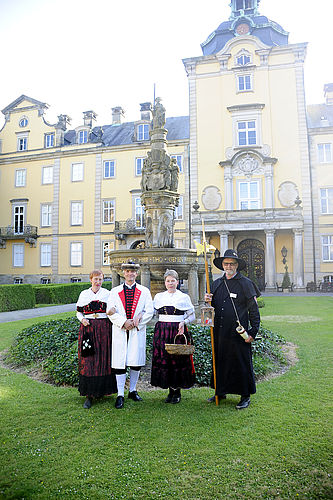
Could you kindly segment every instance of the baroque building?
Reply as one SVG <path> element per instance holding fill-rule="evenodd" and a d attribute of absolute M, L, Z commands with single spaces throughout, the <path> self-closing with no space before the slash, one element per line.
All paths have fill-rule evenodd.
<path fill-rule="evenodd" d="M 179 204 L 175 211 L 175 245 L 180 248 L 194 248 L 194 240 L 201 240 L 202 220 L 209 240 L 222 254 L 226 248 L 235 248 L 248 263 L 248 268 L 261 287 L 273 289 L 282 279 L 286 266 L 296 288 L 303 289 L 309 281 L 317 282 L 333 272 L 333 84 L 325 84 L 325 103 L 306 107 L 303 70 L 307 43 L 289 44 L 287 32 L 280 26 L 259 13 L 259 0 L 232 0 L 229 20 L 221 23 L 201 45 L 203 55 L 183 60 L 189 87 L 189 116 L 169 117 L 166 122 L 168 149 L 179 165 Z M 2 110 L 6 120 L 0 134 L 0 283 L 39 283 L 87 280 L 90 269 L 100 267 L 107 276 L 111 274 L 108 254 L 110 250 L 143 246 L 145 238 L 145 218 L 141 200 L 141 173 L 144 159 L 150 147 L 151 103 L 141 103 L 137 121 L 127 123 L 121 106 L 112 108 L 111 124 L 98 126 L 95 111 L 84 111 L 82 124 L 72 129 L 69 115 L 60 115 L 56 124 L 46 122 L 47 104 L 23 95 Z"/>

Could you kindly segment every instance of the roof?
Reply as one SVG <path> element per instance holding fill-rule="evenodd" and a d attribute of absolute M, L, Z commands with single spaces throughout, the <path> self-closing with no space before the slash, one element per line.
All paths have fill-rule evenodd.
<path fill-rule="evenodd" d="M 122 124 L 106 125 L 99 127 L 93 127 L 89 142 L 100 142 L 102 141 L 105 146 L 118 146 L 138 143 L 134 139 L 136 122 L 126 122 Z M 171 117 L 167 118 L 165 127 L 168 131 L 167 138 L 168 141 L 181 140 L 189 139 L 189 116 L 180 116 L 178 117 Z M 65 145 L 76 144 L 76 134 L 75 130 L 70 130 L 65 133 Z M 101 137 L 100 132 L 101 128 L 103 132 Z M 148 145 L 150 141 L 146 141 Z"/>
<path fill-rule="evenodd" d="M 333 105 L 328 105 L 323 103 L 321 104 L 315 104 L 307 106 L 307 114 L 308 128 L 312 128 L 333 127 Z"/>

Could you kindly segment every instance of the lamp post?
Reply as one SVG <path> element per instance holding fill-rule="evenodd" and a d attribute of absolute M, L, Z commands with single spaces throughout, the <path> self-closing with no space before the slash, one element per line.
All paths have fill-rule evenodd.
<path fill-rule="evenodd" d="M 285 266 L 286 263 L 286 259 L 288 252 L 288 251 L 284 245 L 281 250 L 282 257 L 283 257 L 282 261 Z"/>

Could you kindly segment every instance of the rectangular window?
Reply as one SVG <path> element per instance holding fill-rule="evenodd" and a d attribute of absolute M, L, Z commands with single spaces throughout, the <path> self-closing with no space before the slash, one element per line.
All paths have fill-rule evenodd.
<path fill-rule="evenodd" d="M 320 191 L 321 214 L 333 214 L 333 189 L 332 187 L 330 188 L 321 188 Z"/>
<path fill-rule="evenodd" d="M 238 139 L 238 146 L 255 145 L 257 142 L 256 121 L 252 120 L 253 121 L 242 121 L 237 123 Z"/>
<path fill-rule="evenodd" d="M 332 147 L 331 143 L 322 143 L 317 145 L 318 151 L 318 159 L 319 163 L 327 163 L 332 161 Z"/>
<path fill-rule="evenodd" d="M 179 199 L 179 203 L 177 207 L 175 207 L 175 219 L 178 220 L 182 220 L 183 218 L 183 196 L 180 196 Z"/>
<path fill-rule="evenodd" d="M 103 200 L 102 210 L 103 211 L 102 216 L 102 218 L 103 224 L 107 224 L 114 223 L 115 217 L 115 200 Z"/>
<path fill-rule="evenodd" d="M 46 167 L 42 167 L 42 184 L 52 184 L 53 182 L 53 166 L 44 166 Z"/>
<path fill-rule="evenodd" d="M 15 187 L 24 187 L 26 184 L 26 169 L 17 169 L 15 172 Z"/>
<path fill-rule="evenodd" d="M 137 127 L 137 139 L 138 141 L 142 141 L 149 140 L 149 124 L 139 124 Z"/>
<path fill-rule="evenodd" d="M 24 267 L 24 244 L 13 244 L 13 267 Z"/>
<path fill-rule="evenodd" d="M 51 266 L 51 244 L 49 243 L 44 243 L 40 245 L 40 263 L 41 267 Z"/>
<path fill-rule="evenodd" d="M 241 75 L 240 77 L 239 75 L 237 79 L 238 83 L 238 91 L 243 92 L 252 90 L 252 79 L 251 75 Z"/>
<path fill-rule="evenodd" d="M 14 209 L 14 233 L 17 234 L 23 234 L 24 232 L 25 209 L 25 206 L 20 206 L 18 205 L 13 207 Z"/>
<path fill-rule="evenodd" d="M 106 241 L 102 242 L 102 258 L 103 266 L 110 265 L 110 258 L 108 252 L 112 250 L 114 250 L 114 242 L 113 242 Z"/>
<path fill-rule="evenodd" d="M 260 192 L 259 181 L 239 181 L 239 209 L 242 210 L 256 209 L 260 208 Z"/>
<path fill-rule="evenodd" d="M 241 54 L 243 55 L 238 56 L 236 60 L 237 61 L 237 65 L 239 65 L 243 66 L 249 64 L 251 61 L 251 59 L 249 55 Z"/>
<path fill-rule="evenodd" d="M 323 235 L 322 238 L 322 257 L 323 261 L 329 261 L 329 262 L 333 261 L 333 236 L 331 235 Z"/>
<path fill-rule="evenodd" d="M 23 278 L 15 277 L 14 280 L 14 284 L 23 284 Z"/>
<path fill-rule="evenodd" d="M 49 133 L 51 134 L 45 134 L 45 148 L 47 148 L 54 147 L 55 143 L 55 134 L 53 133 Z"/>
<path fill-rule="evenodd" d="M 110 178 L 114 178 L 115 176 L 115 161 L 113 160 L 108 160 L 104 161 L 104 166 L 103 170 L 104 174 L 103 174 L 105 179 Z"/>
<path fill-rule="evenodd" d="M 86 130 L 82 130 L 78 132 L 78 144 L 83 144 L 88 142 L 88 131 Z"/>
<path fill-rule="evenodd" d="M 73 266 L 81 266 L 82 264 L 82 243 L 78 242 L 72 242 L 70 245 L 70 265 Z"/>
<path fill-rule="evenodd" d="M 175 158 L 177 162 L 178 168 L 179 166 L 179 172 L 182 173 L 183 171 L 183 155 L 171 155 L 171 158 Z"/>
<path fill-rule="evenodd" d="M 72 164 L 72 169 L 71 178 L 72 182 L 74 182 L 83 181 L 83 177 L 84 169 L 83 163 L 76 163 Z"/>
<path fill-rule="evenodd" d="M 143 228 L 144 226 L 144 208 L 141 203 L 141 199 L 140 197 L 136 197 L 135 200 L 135 217 L 136 227 L 139 228 Z"/>
<path fill-rule="evenodd" d="M 81 201 L 77 201 L 75 202 L 71 202 L 71 225 L 82 225 L 83 223 L 83 202 Z"/>
<path fill-rule="evenodd" d="M 136 158 L 135 167 L 135 175 L 138 176 L 142 175 L 142 171 L 144 162 L 144 158 Z"/>
<path fill-rule="evenodd" d="M 18 137 L 17 148 L 18 151 L 26 151 L 27 149 L 28 141 L 27 143 L 28 139 L 27 137 Z"/>
<path fill-rule="evenodd" d="M 52 205 L 50 204 L 42 204 L 41 207 L 41 227 L 50 227 L 52 224 Z"/>

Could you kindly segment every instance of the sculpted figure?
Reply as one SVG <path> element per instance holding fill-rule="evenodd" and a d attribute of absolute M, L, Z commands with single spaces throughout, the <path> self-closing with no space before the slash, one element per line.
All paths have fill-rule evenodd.
<path fill-rule="evenodd" d="M 161 102 L 161 98 L 157 97 L 155 100 L 155 104 L 153 110 L 152 109 L 153 119 L 153 129 L 159 128 L 163 128 L 166 122 L 165 113 L 165 109 Z"/>
<path fill-rule="evenodd" d="M 171 186 L 170 188 L 171 190 L 176 192 L 178 188 L 179 172 L 179 168 L 177 164 L 177 162 L 175 158 L 171 158 Z"/>

